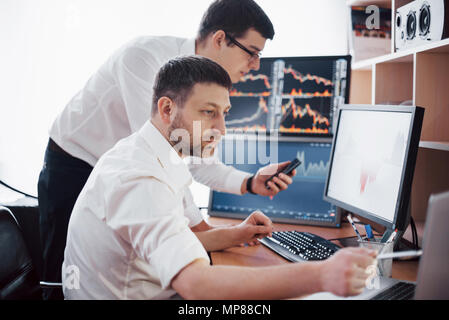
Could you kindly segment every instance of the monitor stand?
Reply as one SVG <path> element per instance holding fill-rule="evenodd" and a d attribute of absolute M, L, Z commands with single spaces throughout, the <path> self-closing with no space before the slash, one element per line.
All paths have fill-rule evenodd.
<path fill-rule="evenodd" d="M 394 241 L 394 251 L 404 251 L 414 249 L 412 250 L 416 250 L 419 248 L 414 247 L 413 243 L 403 238 L 405 231 L 410 224 L 411 210 L 411 206 L 409 201 L 409 205 L 407 207 L 407 211 L 406 220 L 404 225 L 400 226 L 402 230 L 398 230 L 395 236 Z M 358 247 L 359 245 L 357 236 L 350 237 L 337 239 L 342 247 Z M 384 232 L 381 237 L 376 237 L 376 241 L 382 242 L 386 242 L 394 231 L 393 229 L 386 228 Z"/>

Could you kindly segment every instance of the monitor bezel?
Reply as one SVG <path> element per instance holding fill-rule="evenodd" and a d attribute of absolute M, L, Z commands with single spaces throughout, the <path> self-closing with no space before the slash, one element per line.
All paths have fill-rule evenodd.
<path fill-rule="evenodd" d="M 325 185 L 323 199 L 343 209 L 367 219 L 385 227 L 391 230 L 397 229 L 403 231 L 407 227 L 410 215 L 409 206 L 413 177 L 417 156 L 424 112 L 423 108 L 416 106 L 388 105 L 380 105 L 346 104 L 339 108 L 337 112 L 336 130 L 333 139 L 328 173 Z M 405 153 L 407 155 L 404 160 L 402 170 L 398 197 L 396 201 L 394 216 L 392 222 L 377 215 L 334 198 L 328 195 L 329 182 L 332 171 L 336 141 L 338 138 L 338 134 L 341 114 L 344 110 L 394 112 L 407 113 L 411 114 L 408 136 L 408 142 Z"/>
<path fill-rule="evenodd" d="M 346 78 L 345 99 L 344 103 L 346 104 L 349 103 L 350 88 L 351 78 L 351 69 L 352 55 L 331 55 L 327 56 L 281 56 L 277 57 L 275 56 L 271 57 L 269 56 L 260 58 L 261 62 L 264 61 L 274 61 L 278 59 L 299 59 L 304 61 L 319 60 L 332 60 L 345 59 L 347 62 L 347 73 Z M 243 132 L 243 134 L 252 135 L 269 135 L 278 134 L 279 136 L 294 137 L 313 137 L 332 138 L 334 133 L 334 126 L 336 125 L 335 116 L 337 110 L 332 110 L 332 123 L 330 132 L 326 134 L 314 133 L 300 133 L 282 132 L 279 130 L 269 131 L 271 130 L 261 131 L 242 131 L 238 129 L 230 129 L 227 131 L 234 133 L 239 134 Z"/>
<path fill-rule="evenodd" d="M 304 220 L 276 217 L 269 217 L 273 222 L 277 223 L 301 225 L 308 225 L 324 227 L 335 227 L 337 228 L 341 226 L 341 209 L 336 206 L 335 218 L 335 222 L 308 220 Z M 214 194 L 214 190 L 211 189 L 209 193 L 208 214 L 211 217 L 217 217 L 235 219 L 244 219 L 248 217 L 249 213 L 244 213 L 213 210 L 213 206 L 212 206 Z M 274 136 L 281 142 L 290 142 L 313 143 L 332 143 L 332 137 L 315 137 L 293 136 Z M 231 139 L 247 139 L 252 140 L 257 139 L 257 135 L 236 134 L 230 133 L 223 137 L 224 140 Z M 267 140 L 269 136 L 262 135 Z"/>

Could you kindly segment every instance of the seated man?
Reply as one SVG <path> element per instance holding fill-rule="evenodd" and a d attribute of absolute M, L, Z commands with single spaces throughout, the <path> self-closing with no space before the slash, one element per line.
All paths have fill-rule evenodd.
<path fill-rule="evenodd" d="M 195 54 L 210 58 L 221 65 L 228 73 L 232 81 L 236 82 L 247 73 L 260 68 L 260 56 L 267 40 L 274 38 L 274 28 L 268 16 L 253 0 L 214 0 L 209 6 L 201 20 L 196 38 L 187 39 L 167 36 L 145 36 L 134 39 L 122 46 L 111 55 L 88 80 L 84 86 L 68 103 L 53 123 L 43 165 L 38 184 L 38 191 L 40 218 L 40 231 L 43 254 L 42 278 L 46 281 L 59 282 L 69 219 L 75 202 L 99 158 L 120 140 L 137 131 L 150 117 L 150 109 L 155 75 L 164 63 L 177 56 Z M 281 175 L 269 189 L 265 188 L 261 174 L 252 175 L 217 161 L 209 165 L 194 163 L 189 164 L 194 179 L 214 190 L 237 194 L 252 192 L 264 196 L 274 196 L 279 192 L 286 189 L 291 179 Z M 203 237 L 217 238 L 224 230 L 217 230 L 202 220 L 202 216 L 189 195 L 185 195 L 186 214 L 195 232 L 202 232 L 202 240 L 208 240 Z M 45 299 L 63 298 L 51 289 L 46 289 L 44 293 Z"/>
<path fill-rule="evenodd" d="M 296 263 L 267 267 L 211 266 L 206 250 L 189 227 L 184 211 L 183 200 L 193 178 L 182 158 L 190 155 L 199 150 L 203 156 L 210 155 L 225 131 L 224 117 L 230 108 L 229 91 L 231 84 L 229 76 L 221 66 L 209 59 L 197 55 L 172 59 L 160 69 L 155 82 L 151 117 L 139 131 L 120 141 L 100 158 L 76 202 L 70 220 L 64 258 L 62 277 L 64 284 L 64 295 L 66 299 L 165 299 L 177 294 L 186 299 L 276 299 L 298 296 L 319 291 L 329 291 L 339 295 L 352 295 L 363 291 L 368 274 L 364 270 L 374 262 L 375 252 L 362 248 L 343 249 L 327 260 L 318 262 Z M 254 225 L 255 233 L 262 237 L 272 231 L 271 225 Z M 193 126 L 201 129 L 202 136 L 214 138 L 198 141 L 192 140 Z"/>

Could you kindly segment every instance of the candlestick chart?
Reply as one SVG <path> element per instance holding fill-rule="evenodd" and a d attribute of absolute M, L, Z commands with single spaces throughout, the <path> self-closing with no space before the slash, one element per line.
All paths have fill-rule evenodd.
<path fill-rule="evenodd" d="M 232 107 L 226 120 L 226 124 L 229 131 L 241 131 L 246 132 L 278 130 L 281 134 L 322 135 L 329 135 L 331 132 L 334 112 L 338 106 L 346 101 L 348 80 L 347 73 L 350 61 L 347 57 L 300 57 L 278 58 L 262 58 L 259 70 L 244 75 L 233 87 L 230 92 L 231 102 Z"/>

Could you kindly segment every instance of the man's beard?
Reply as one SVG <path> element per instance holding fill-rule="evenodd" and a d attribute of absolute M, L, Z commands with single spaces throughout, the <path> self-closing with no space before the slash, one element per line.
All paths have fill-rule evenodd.
<path fill-rule="evenodd" d="M 183 121 L 181 114 L 178 113 L 172 123 L 168 129 L 169 142 L 176 151 L 186 156 L 194 156 L 201 157 L 202 149 L 201 142 L 198 146 L 194 146 L 193 139 L 193 133 L 188 130 L 186 125 Z"/>

